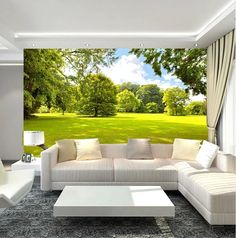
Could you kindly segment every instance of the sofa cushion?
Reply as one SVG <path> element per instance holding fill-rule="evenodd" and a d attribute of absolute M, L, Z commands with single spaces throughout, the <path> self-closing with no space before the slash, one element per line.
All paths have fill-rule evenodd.
<path fill-rule="evenodd" d="M 212 167 L 208 169 L 202 168 L 198 165 L 194 163 L 181 162 L 174 165 L 178 170 L 178 177 L 179 183 L 183 186 L 201 203 L 212 213 L 225 213 L 234 211 L 235 207 L 235 203 L 236 181 L 236 175 L 232 173 L 224 173 L 217 168 L 216 167 Z"/>
<path fill-rule="evenodd" d="M 235 212 L 235 201 L 236 195 L 235 197 L 236 189 L 236 175 L 232 173 L 225 173 L 217 171 L 219 172 L 197 173 L 189 176 L 189 183 L 193 186 L 190 186 L 189 190 L 195 197 L 199 201 L 212 213 L 230 213 Z"/>
<path fill-rule="evenodd" d="M 152 151 L 151 148 L 150 139 L 130 139 L 128 140 L 127 149 L 127 159 L 153 159 Z"/>
<path fill-rule="evenodd" d="M 76 148 L 77 152 L 77 156 L 76 159 L 79 160 L 94 160 L 101 159 L 102 157 L 99 141 L 97 138 L 93 138 L 95 139 L 83 139 L 75 140 Z"/>
<path fill-rule="evenodd" d="M 100 144 L 102 156 L 104 158 L 126 158 L 126 150 L 127 144 Z M 151 144 L 152 154 L 153 154 L 153 158 L 171 158 L 173 149 L 173 145 L 171 144 Z"/>
<path fill-rule="evenodd" d="M 177 171 L 174 166 L 169 164 L 169 162 L 165 159 L 142 160 L 117 159 L 114 159 L 114 173 L 115 181 L 120 182 L 177 182 Z"/>
<path fill-rule="evenodd" d="M 225 172 L 236 173 L 236 156 L 235 156 L 231 154 L 227 154 L 221 151 L 218 151 L 217 155 L 212 164 L 212 166 L 214 166 L 218 168 L 222 171 Z"/>
<path fill-rule="evenodd" d="M 102 144 L 100 145 L 101 149 L 102 157 L 105 158 L 126 158 L 126 148 L 127 144 Z"/>
<path fill-rule="evenodd" d="M 151 144 L 152 152 L 154 158 L 163 158 L 161 159 L 171 158 L 173 151 L 173 144 Z"/>
<path fill-rule="evenodd" d="M 204 168 L 210 168 L 212 163 L 216 156 L 219 149 L 220 148 L 216 145 L 206 141 L 203 141 L 203 143 L 196 157 L 196 161 L 201 164 Z"/>
<path fill-rule="evenodd" d="M 174 141 L 173 146 L 173 150 L 172 159 L 183 160 L 195 160 L 200 146 L 201 141 L 199 140 L 184 139 L 180 139 L 176 138 Z"/>
<path fill-rule="evenodd" d="M 58 162 L 64 162 L 70 160 L 75 160 L 76 158 L 76 150 L 75 143 L 73 139 L 64 139 L 56 142 L 56 143 L 58 147 Z"/>
<path fill-rule="evenodd" d="M 178 182 L 182 185 L 187 189 L 189 189 L 192 185 L 193 184 L 189 183 L 188 177 L 194 174 L 199 173 L 220 172 L 220 171 L 218 168 L 214 167 L 207 169 L 203 168 L 198 162 L 194 161 L 175 161 L 174 164 L 175 167 L 178 171 Z"/>
<path fill-rule="evenodd" d="M 113 181 L 113 163 L 112 159 L 108 159 L 104 158 L 103 159 L 95 160 L 85 160 L 83 161 L 73 160 L 61 163 L 55 164 L 57 165 L 52 168 L 52 181 L 55 182 L 108 182 Z"/>

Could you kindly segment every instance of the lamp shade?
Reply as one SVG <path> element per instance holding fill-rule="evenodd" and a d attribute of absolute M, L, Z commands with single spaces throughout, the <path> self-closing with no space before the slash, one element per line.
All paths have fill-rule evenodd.
<path fill-rule="evenodd" d="M 44 132 L 42 131 L 24 131 L 24 145 L 27 146 L 32 146 L 43 145 L 44 143 Z"/>

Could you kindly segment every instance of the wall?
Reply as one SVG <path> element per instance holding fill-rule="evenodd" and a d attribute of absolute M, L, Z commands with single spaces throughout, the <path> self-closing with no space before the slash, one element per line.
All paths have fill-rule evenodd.
<path fill-rule="evenodd" d="M 0 157 L 4 160 L 16 160 L 20 159 L 23 152 L 22 140 L 23 120 L 23 66 L 0 66 Z"/>

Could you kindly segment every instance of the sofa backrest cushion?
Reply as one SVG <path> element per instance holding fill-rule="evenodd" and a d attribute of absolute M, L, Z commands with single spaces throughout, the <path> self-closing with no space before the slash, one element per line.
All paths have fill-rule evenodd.
<path fill-rule="evenodd" d="M 152 153 L 154 158 L 160 158 L 167 159 L 171 158 L 173 150 L 173 144 L 153 144 L 151 145 L 152 149 Z"/>
<path fill-rule="evenodd" d="M 102 157 L 100 145 L 98 138 L 93 138 L 91 139 L 83 139 L 75 140 L 77 155 L 76 159 L 79 160 L 93 160 L 102 159 Z"/>
<path fill-rule="evenodd" d="M 56 142 L 56 143 L 58 147 L 58 163 L 63 162 L 71 160 L 75 160 L 76 158 L 76 150 L 75 143 L 73 139 L 64 139 Z"/>
<path fill-rule="evenodd" d="M 186 139 L 182 139 L 176 138 L 174 141 L 173 146 L 173 150 L 172 159 L 181 160 L 195 160 L 199 150 L 201 141 L 199 140 Z"/>
<path fill-rule="evenodd" d="M 127 144 L 101 144 L 101 149 L 102 157 L 105 158 L 126 158 L 126 148 Z M 153 158 L 162 158 L 164 159 L 171 158 L 173 147 L 173 145 L 171 144 L 151 144 L 152 154 L 153 154 Z"/>
<path fill-rule="evenodd" d="M 214 166 L 221 170 L 221 171 L 233 173 L 236 173 L 236 156 L 235 156 L 231 154 L 225 154 L 224 152 L 220 151 L 218 151 L 217 155 L 212 164 L 212 168 Z"/>
<path fill-rule="evenodd" d="M 101 144 L 100 147 L 101 145 L 101 149 L 102 157 L 105 158 L 126 158 L 126 144 Z"/>
<path fill-rule="evenodd" d="M 137 138 L 139 139 L 129 139 L 128 142 L 126 149 L 126 158 L 129 159 L 153 159 L 152 151 L 151 148 L 150 139 L 143 139 Z"/>

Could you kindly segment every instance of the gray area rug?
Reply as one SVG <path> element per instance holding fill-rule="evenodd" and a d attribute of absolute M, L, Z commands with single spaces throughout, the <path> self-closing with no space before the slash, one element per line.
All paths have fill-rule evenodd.
<path fill-rule="evenodd" d="M 210 226 L 179 192 L 175 191 L 166 193 L 170 198 L 176 207 L 176 215 L 174 219 L 170 218 L 53 218 L 53 206 L 60 194 L 58 191 L 48 192 L 44 192 L 40 191 L 39 181 L 35 181 L 32 189 L 25 199 L 16 206 L 5 210 L 0 215 L 0 236 L 5 238 L 9 237 L 20 238 L 26 237 L 35 238 L 45 237 L 54 238 L 76 238 L 74 237 L 89 238 L 151 238 L 157 237 L 161 238 L 182 237 L 186 238 L 189 237 L 204 238 L 217 237 L 222 238 L 231 237 L 235 237 L 235 226 Z"/>

